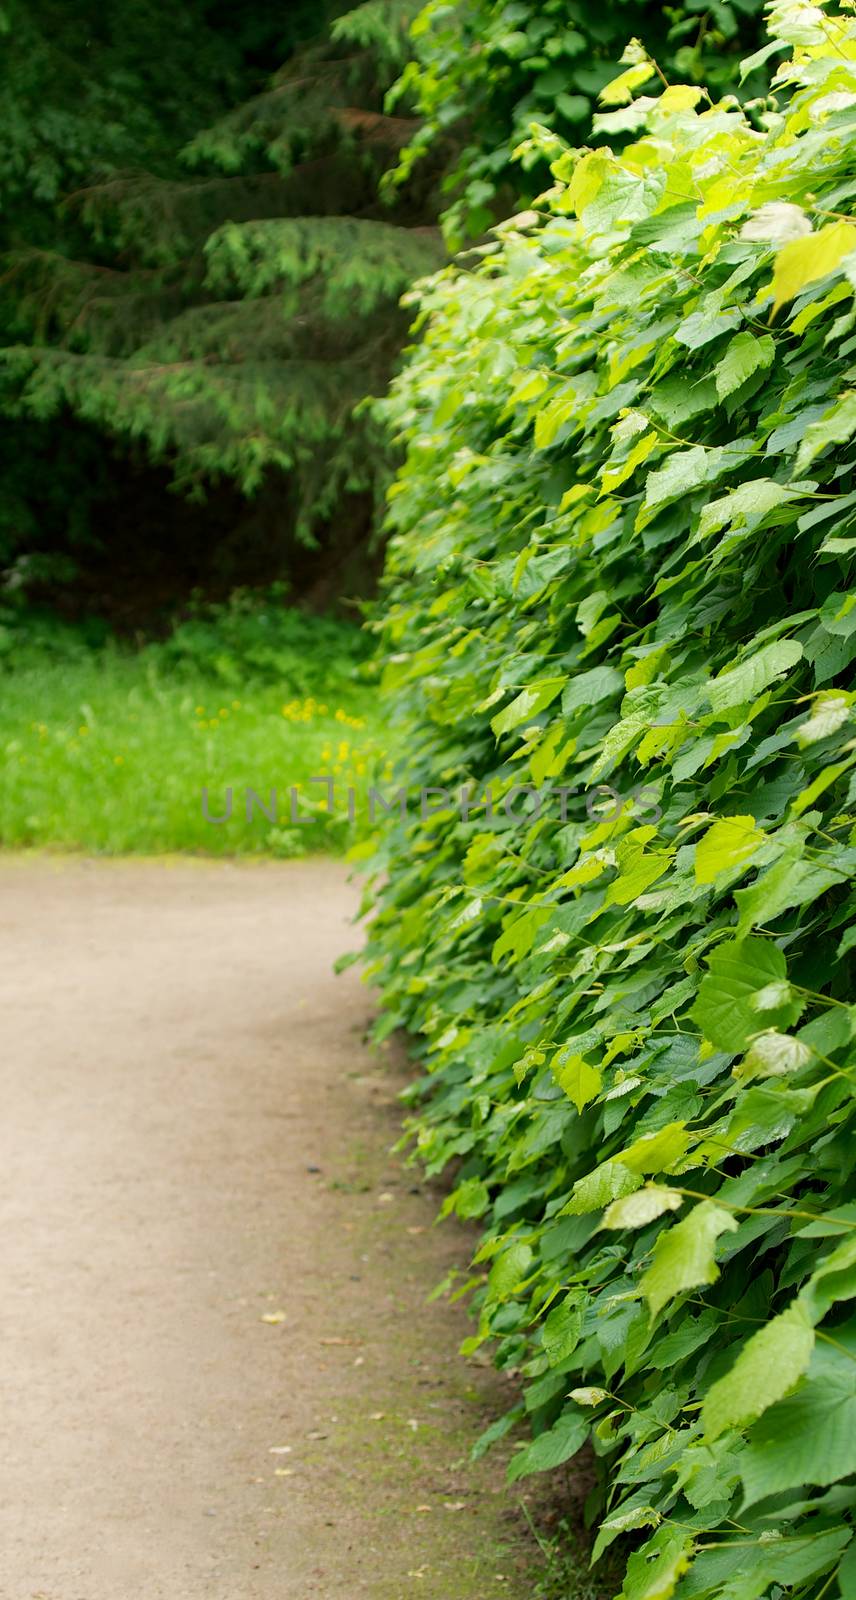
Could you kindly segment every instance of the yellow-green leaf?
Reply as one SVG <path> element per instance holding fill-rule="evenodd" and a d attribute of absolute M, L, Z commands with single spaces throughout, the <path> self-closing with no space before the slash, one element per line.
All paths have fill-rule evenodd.
<path fill-rule="evenodd" d="M 856 225 L 839 220 L 817 231 L 789 241 L 778 252 L 775 260 L 771 287 L 774 298 L 771 319 L 784 304 L 797 296 L 808 284 L 823 278 L 836 269 L 844 258 L 856 248 Z"/>
<path fill-rule="evenodd" d="M 719 874 L 745 864 L 751 859 L 764 838 L 763 832 L 756 829 L 754 817 L 749 814 L 717 819 L 696 846 L 695 865 L 695 877 L 699 884 L 713 883 Z"/>
<path fill-rule="evenodd" d="M 631 1228 L 641 1227 L 670 1211 L 679 1210 L 683 1202 L 683 1197 L 678 1191 L 655 1185 L 648 1185 L 635 1193 L 613 1201 L 605 1211 L 602 1226 L 608 1229 Z"/>
<path fill-rule="evenodd" d="M 596 1068 L 587 1063 L 581 1055 L 574 1055 L 562 1065 L 554 1067 L 554 1075 L 561 1087 L 571 1100 L 579 1113 L 596 1098 L 601 1088 L 601 1074 Z"/>
<path fill-rule="evenodd" d="M 633 65 L 608 83 L 600 92 L 599 97 L 604 105 L 625 105 L 631 101 L 637 89 L 650 80 L 656 70 L 650 61 L 643 61 Z"/>
<path fill-rule="evenodd" d="M 710 1201 L 703 1201 L 692 1210 L 687 1217 L 659 1236 L 656 1242 L 651 1266 L 641 1279 L 640 1286 L 654 1316 L 673 1298 L 689 1289 L 715 1282 L 720 1273 L 715 1258 L 716 1242 L 723 1232 L 736 1230 L 737 1223 L 733 1215 Z"/>
<path fill-rule="evenodd" d="M 710 1387 L 704 1399 L 701 1416 L 705 1437 L 713 1441 L 730 1427 L 742 1427 L 755 1420 L 790 1390 L 807 1368 L 815 1343 L 814 1329 L 805 1307 L 795 1302 L 749 1338 L 743 1345 L 733 1365 L 727 1373 Z"/>

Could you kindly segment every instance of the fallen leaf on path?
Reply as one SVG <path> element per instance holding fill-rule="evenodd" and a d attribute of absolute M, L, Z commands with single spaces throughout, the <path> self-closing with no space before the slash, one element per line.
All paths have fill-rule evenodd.
<path fill-rule="evenodd" d="M 369 1420 L 375 1421 L 379 1421 L 384 1419 L 386 1414 L 382 1412 L 371 1413 Z"/>
<path fill-rule="evenodd" d="M 278 1446 L 276 1447 L 269 1447 L 269 1453 L 275 1454 L 277 1455 L 291 1453 L 293 1448 L 290 1446 Z"/>
<path fill-rule="evenodd" d="M 295 1475 L 295 1469 L 289 1468 L 276 1468 L 274 1471 L 274 1476 L 281 1477 L 289 1477 Z"/>
<path fill-rule="evenodd" d="M 415 1508 L 417 1513 L 428 1513 L 432 1512 L 433 1508 L 429 1505 L 420 1505 Z"/>
<path fill-rule="evenodd" d="M 277 1312 L 266 1313 L 261 1315 L 260 1320 L 264 1323 L 272 1325 L 283 1324 L 286 1320 L 286 1313 L 283 1311 L 275 1311 Z"/>
<path fill-rule="evenodd" d="M 459 1501 L 455 1502 L 443 1502 L 444 1508 L 448 1511 L 456 1512 L 465 1509 L 467 1503 L 464 1501 Z"/>
<path fill-rule="evenodd" d="M 307 1434 L 307 1439 L 314 1441 L 326 1440 L 329 1436 L 326 1432 L 314 1430 Z"/>
<path fill-rule="evenodd" d="M 323 1346 L 349 1346 L 358 1347 L 362 1341 L 343 1337 L 327 1337 L 319 1339 L 319 1343 Z"/>

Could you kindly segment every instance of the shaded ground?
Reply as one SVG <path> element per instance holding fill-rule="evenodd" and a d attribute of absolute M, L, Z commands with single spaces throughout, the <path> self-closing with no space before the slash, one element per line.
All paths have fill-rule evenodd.
<path fill-rule="evenodd" d="M 5 1600 L 382 1600 L 488 1600 L 532 1596 L 531 1545 L 523 1534 L 518 1492 L 504 1489 L 501 1460 L 469 1467 L 467 1450 L 501 1402 L 495 1375 L 456 1356 L 465 1314 L 425 1296 L 453 1262 L 466 1264 L 468 1235 L 430 1227 L 437 1203 L 388 1152 L 398 1130 L 401 1065 L 383 1063 L 360 1043 L 371 1004 L 354 971 L 335 979 L 330 964 L 356 937 L 346 925 L 357 900 L 340 864 L 316 860 L 261 865 L 0 858 L 0 1016 L 2 1020 L 2 1301 L 0 1305 L 0 1595 Z"/>

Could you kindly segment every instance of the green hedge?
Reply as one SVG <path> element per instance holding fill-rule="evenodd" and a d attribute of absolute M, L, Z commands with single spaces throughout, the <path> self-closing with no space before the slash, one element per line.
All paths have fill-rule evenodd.
<path fill-rule="evenodd" d="M 484 1223 L 473 1286 L 480 1340 L 525 1377 L 524 1404 L 490 1431 L 495 1439 L 526 1409 L 533 1438 L 512 1456 L 511 1478 L 568 1462 L 590 1437 L 604 1469 L 591 1505 L 597 1552 L 632 1530 L 624 1594 L 630 1600 L 856 1595 L 856 1546 L 848 1548 L 856 1490 L 856 1233 L 853 964 L 856 767 L 850 668 L 856 653 L 856 377 L 856 224 L 856 21 L 800 1 L 773 7 L 770 58 L 788 47 L 758 131 L 733 99 L 711 106 L 698 90 L 627 80 L 629 148 L 560 156 L 540 215 L 513 219 L 467 270 L 448 268 L 420 293 L 422 338 L 388 405 L 408 454 L 391 503 L 393 538 L 382 632 L 390 722 L 406 752 L 399 781 L 455 794 L 442 813 L 394 819 L 378 841 L 370 963 L 383 994 L 382 1032 L 402 1025 L 420 1038 L 427 1072 L 414 1091 L 413 1134 L 431 1171 L 459 1164 L 448 1208 Z M 527 821 L 505 822 L 502 799 L 523 786 L 565 788 Z M 512 810 L 535 812 L 535 796 L 516 795 Z"/>
<path fill-rule="evenodd" d="M 592 118 L 601 89 L 613 80 L 629 37 L 641 34 L 668 79 L 704 83 L 719 95 L 736 87 L 740 62 L 757 43 L 763 0 L 690 0 L 665 6 L 650 0 L 623 0 L 598 6 L 587 0 L 428 0 L 416 17 L 411 32 L 413 55 L 389 100 L 406 94 L 420 114 L 419 127 L 387 181 L 394 190 L 426 153 L 453 152 L 452 165 L 444 180 L 444 230 L 453 248 L 476 237 L 514 207 L 514 196 L 538 194 L 548 171 L 546 159 L 553 139 L 594 137 L 612 143 L 620 131 L 610 126 L 610 110 Z M 741 96 L 747 99 L 765 88 L 763 62 L 741 84 Z M 544 142 L 529 139 L 534 123 Z"/>

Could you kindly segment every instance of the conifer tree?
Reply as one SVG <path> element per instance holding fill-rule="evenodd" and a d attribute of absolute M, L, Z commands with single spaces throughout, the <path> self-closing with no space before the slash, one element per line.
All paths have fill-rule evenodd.
<path fill-rule="evenodd" d="M 57 154 L 41 185 L 46 203 L 14 212 L 4 280 L 5 320 L 10 331 L 2 357 L 2 405 L 19 424 L 36 424 L 51 449 L 69 417 L 84 425 L 87 440 L 121 441 L 168 467 L 177 488 L 192 496 L 224 483 L 256 498 L 272 497 L 295 539 L 310 542 L 335 518 L 365 517 L 383 461 L 368 409 L 354 413 L 360 399 L 384 389 L 408 324 L 397 304 L 404 288 L 443 257 L 439 233 L 431 223 L 431 180 L 402 194 L 393 207 L 378 198 L 379 178 L 414 132 L 413 120 L 384 112 L 384 95 L 405 64 L 413 0 L 372 0 L 329 19 L 328 31 L 297 49 L 266 86 L 170 149 L 181 117 L 158 118 L 151 104 L 97 152 L 91 116 L 78 118 L 89 139 L 73 137 L 73 97 L 63 100 L 65 157 Z M 20 116 L 31 172 L 38 134 L 32 102 Z M 118 72 L 91 92 L 109 115 Z M 208 30 L 206 64 L 223 56 L 222 40 Z M 238 82 L 241 64 L 221 60 L 221 79 Z M 127 160 L 135 137 L 148 160 Z M 46 216 L 55 218 L 53 245 L 45 244 Z M 77 186 L 56 205 L 70 177 Z M 163 24 L 167 8 L 149 0 Z"/>

